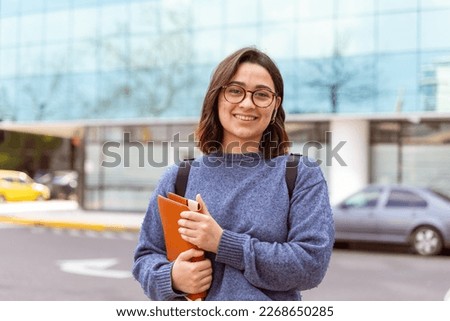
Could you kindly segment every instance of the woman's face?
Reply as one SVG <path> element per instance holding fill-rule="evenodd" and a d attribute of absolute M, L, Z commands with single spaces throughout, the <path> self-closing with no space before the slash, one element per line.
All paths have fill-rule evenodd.
<path fill-rule="evenodd" d="M 218 100 L 218 109 L 219 119 L 224 131 L 222 145 L 224 151 L 229 153 L 252 152 L 257 152 L 259 149 L 259 143 L 263 133 L 269 124 L 272 118 L 275 109 L 279 107 L 281 98 L 275 97 L 270 105 L 266 108 L 257 107 L 253 102 L 251 93 L 247 92 L 243 101 L 239 103 L 231 103 L 225 99 L 223 88 Z M 247 62 L 241 64 L 238 68 L 236 73 L 231 79 L 229 84 L 239 85 L 246 90 L 253 91 L 259 89 L 268 89 L 275 93 L 274 83 L 268 71 L 263 67 L 257 64 Z"/>

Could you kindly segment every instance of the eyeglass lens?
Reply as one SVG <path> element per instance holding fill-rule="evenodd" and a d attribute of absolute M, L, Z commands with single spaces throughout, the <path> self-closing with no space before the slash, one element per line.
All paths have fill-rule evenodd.
<path fill-rule="evenodd" d="M 228 102 L 233 103 L 238 103 L 242 102 L 245 98 L 247 92 L 250 92 L 253 103 L 258 107 L 264 108 L 270 106 L 273 100 L 274 95 L 271 91 L 264 89 L 260 89 L 253 91 L 249 91 L 240 86 L 235 85 L 232 85 L 225 87 L 225 93 L 224 91 L 225 98 Z"/>

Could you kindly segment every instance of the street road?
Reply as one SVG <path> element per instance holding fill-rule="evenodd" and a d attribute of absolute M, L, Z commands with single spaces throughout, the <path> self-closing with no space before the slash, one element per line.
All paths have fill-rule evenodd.
<path fill-rule="evenodd" d="M 10 225 L 0 224 L 0 300 L 117 300 L 121 301 L 146 299 L 139 285 L 131 276 L 133 253 L 138 237 L 136 233 L 62 230 L 34 227 L 9 227 Z"/>
<path fill-rule="evenodd" d="M 132 256 L 137 240 L 137 234 L 120 232 L 100 232 L 57 230 L 45 228 L 16 226 L 0 224 L 0 300 L 101 300 L 138 301 L 146 299 L 139 285 L 131 276 Z M 377 246 L 334 250 L 329 271 L 323 282 L 318 288 L 303 292 L 304 301 L 329 300 L 443 300 L 450 287 L 450 254 L 433 257 L 422 257 L 408 253 L 405 249 L 386 248 Z"/>
<path fill-rule="evenodd" d="M 411 253 L 407 248 L 398 246 L 384 245 L 358 244 L 346 249 L 334 249 L 329 270 L 323 282 L 318 288 L 303 292 L 303 299 L 309 301 L 323 300 L 350 301 L 431 301 L 442 301 L 446 297 L 450 301 L 450 255 L 447 250 L 443 255 L 431 257 L 422 257 Z"/>

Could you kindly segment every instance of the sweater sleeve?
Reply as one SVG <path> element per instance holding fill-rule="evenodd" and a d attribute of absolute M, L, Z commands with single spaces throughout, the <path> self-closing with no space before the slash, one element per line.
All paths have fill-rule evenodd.
<path fill-rule="evenodd" d="M 132 272 L 135 278 L 141 285 L 146 295 L 152 300 L 158 301 L 161 300 L 183 300 L 185 295 L 175 292 L 172 287 L 171 276 L 171 271 L 173 263 L 167 260 L 163 231 L 159 214 L 157 202 L 157 197 L 159 194 L 164 195 L 173 191 L 177 168 L 173 166 L 166 171 L 162 176 L 158 185 L 151 197 L 147 211 L 143 221 L 137 247 L 134 256 L 134 263 Z"/>
<path fill-rule="evenodd" d="M 282 243 L 271 243 L 256 239 L 247 234 L 242 234 L 227 230 L 223 233 L 216 258 L 217 261 L 231 266 L 242 271 L 246 279 L 255 287 L 275 291 L 285 291 L 294 289 L 301 291 L 316 287 L 322 280 L 327 270 L 334 242 L 334 225 L 329 201 L 327 185 L 320 169 L 316 166 L 308 167 L 304 165 L 299 166 L 296 184 L 290 204 L 289 223 L 289 230 L 287 240 Z"/>

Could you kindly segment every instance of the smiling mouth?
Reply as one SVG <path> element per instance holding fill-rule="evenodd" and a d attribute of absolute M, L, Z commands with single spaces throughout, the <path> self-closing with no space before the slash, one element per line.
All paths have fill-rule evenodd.
<path fill-rule="evenodd" d="M 252 121 L 257 119 L 258 118 L 254 116 L 242 115 L 238 114 L 234 114 L 234 117 L 240 120 L 245 121 Z"/>

